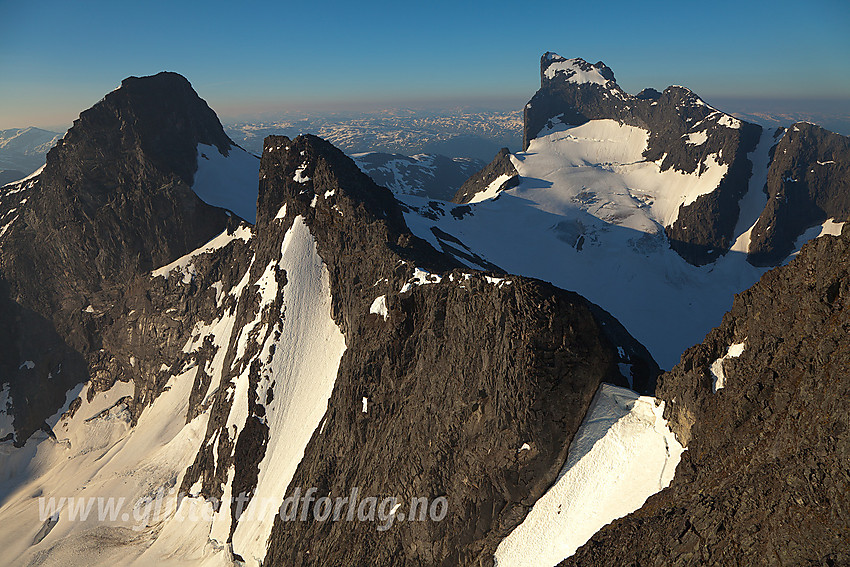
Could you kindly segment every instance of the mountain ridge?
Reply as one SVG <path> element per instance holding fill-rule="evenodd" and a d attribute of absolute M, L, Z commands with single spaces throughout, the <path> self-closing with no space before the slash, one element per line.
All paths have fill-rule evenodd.
<path fill-rule="evenodd" d="M 268 138 L 260 166 L 257 198 L 256 223 L 251 226 L 223 210 L 203 203 L 187 180 L 193 164 L 158 154 L 148 157 L 140 131 L 112 127 L 134 107 L 124 107 L 119 89 L 84 115 L 28 189 L 5 195 L 39 211 L 51 212 L 27 190 L 50 194 L 58 180 L 80 177 L 64 194 L 81 196 L 82 206 L 71 198 L 70 212 L 139 189 L 139 183 L 163 180 L 175 207 L 190 202 L 211 238 L 191 249 L 175 246 L 145 264 L 137 260 L 41 293 L 66 298 L 67 305 L 42 320 L 57 341 L 42 353 L 3 351 L 18 373 L 6 395 L 15 413 L 14 431 L 2 448 L 15 458 L 0 463 L 12 482 L 0 515 L 17 519 L 7 542 L 10 556 L 28 560 L 45 553 L 84 557 L 93 532 L 117 541 L 127 561 L 148 561 L 202 551 L 205 558 L 259 564 L 267 555 L 301 553 L 288 528 L 313 530 L 313 526 L 275 526 L 276 509 L 259 509 L 268 498 L 280 498 L 292 478 L 323 486 L 327 466 L 338 469 L 340 482 L 357 482 L 366 489 L 387 490 L 398 460 L 430 472 L 408 487 L 434 497 L 450 486 L 459 504 L 444 526 L 456 526 L 455 545 L 444 542 L 447 528 L 398 530 L 398 546 L 378 552 L 385 565 L 398 561 L 393 550 L 403 549 L 411 562 L 470 558 L 489 563 L 496 545 L 559 473 L 571 439 L 602 380 L 651 390 L 658 368 L 647 351 L 609 314 L 579 296 L 525 277 L 475 273 L 409 231 L 402 206 L 388 189 L 379 187 L 339 150 L 315 136 Z M 38 521 L 30 499 L 32 482 L 52 497 L 73 485 L 78 496 L 108 491 L 131 500 L 156 489 L 180 491 L 183 505 L 203 506 L 212 519 L 200 525 L 180 523 L 174 514 L 142 527 L 151 545 L 126 540 L 120 526 L 73 522 L 62 516 Z M 365 559 L 374 539 L 374 526 L 332 525 L 354 555 L 333 556 L 333 549 L 315 547 L 312 555 L 333 563 L 354 556 Z M 203 131 L 219 132 L 215 122 L 205 120 L 199 129 L 164 112 L 184 135 L 171 143 L 198 164 L 211 146 Z M 38 238 L 40 226 L 13 223 L 0 245 L 3 254 L 23 256 L 25 250 L 8 237 L 28 229 Z M 26 476 L 27 464 L 34 458 L 70 464 Z M 470 530 L 466 510 L 483 504 L 493 510 Z M 78 255 L 106 247 L 80 230 Z M 107 233 L 118 241 L 139 227 L 116 222 Z M 396 387 L 409 388 L 425 401 L 395 401 Z M 421 451 L 411 453 L 404 440 L 416 428 Z M 160 196 L 163 186 L 152 182 L 137 198 Z M 33 322 L 23 329 L 33 336 L 52 336 Z M 78 364 L 54 358 L 62 344 Z M 23 288 L 26 272 L 2 273 Z M 325 460 L 325 454 L 352 452 L 345 461 Z M 26 395 L 23 384 L 42 389 L 41 395 Z M 431 409 L 438 398 L 447 410 L 442 416 Z M 124 144 L 133 150 L 118 157 L 110 153 Z M 57 269 L 48 253 L 41 270 Z M 247 513 L 232 499 L 247 496 Z M 451 466 L 443 467 L 450 452 L 459 455 Z M 112 452 L 109 459 L 91 459 L 105 450 Z M 142 99 L 157 89 L 139 88 Z M 176 90 L 190 96 L 181 80 Z"/>

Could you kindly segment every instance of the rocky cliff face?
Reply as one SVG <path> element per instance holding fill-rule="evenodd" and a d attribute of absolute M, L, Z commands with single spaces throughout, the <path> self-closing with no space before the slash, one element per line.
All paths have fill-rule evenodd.
<path fill-rule="evenodd" d="M 845 229 L 840 237 L 823 237 L 808 244 L 790 265 L 768 272 L 757 285 L 736 297 L 732 309 L 702 343 L 686 351 L 681 363 L 659 381 L 658 396 L 667 401 L 666 413 L 679 439 L 688 446 L 670 488 L 651 498 L 641 510 L 606 527 L 563 565 L 691 564 L 845 564 L 849 561 L 846 519 L 850 513 L 850 420 L 844 406 L 850 391 L 848 341 L 850 297 L 850 230 Z"/>
<path fill-rule="evenodd" d="M 25 304 L 52 309 L 65 297 L 99 289 L 103 283 L 114 282 L 162 265 L 200 246 L 225 228 L 228 219 L 224 212 L 205 205 L 190 189 L 197 166 L 197 144 L 215 145 L 223 154 L 232 146 L 215 115 L 184 78 L 174 73 L 161 73 L 153 77 L 130 78 L 91 109 L 85 111 L 47 157 L 47 163 L 29 197 L 19 222 L 14 223 L 4 239 L 2 269 L 5 278 Z M 46 271 L 65 264 L 60 278 Z"/>
<path fill-rule="evenodd" d="M 795 248 L 795 240 L 811 227 L 821 225 L 826 221 L 845 222 L 850 219 L 850 138 L 830 132 L 813 124 L 802 122 L 793 125 L 786 131 L 775 147 L 765 189 L 769 201 L 753 229 L 749 253 L 750 261 L 757 265 L 777 265 Z"/>

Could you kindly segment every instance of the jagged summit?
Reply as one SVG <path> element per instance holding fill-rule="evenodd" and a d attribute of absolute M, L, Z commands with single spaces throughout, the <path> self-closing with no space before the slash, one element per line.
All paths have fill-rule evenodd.
<path fill-rule="evenodd" d="M 258 204 L 259 221 L 263 222 L 275 216 L 287 197 L 297 197 L 314 210 L 321 201 L 329 200 L 332 195 L 324 195 L 333 189 L 337 197 L 343 194 L 355 200 L 371 220 L 384 219 L 396 230 L 401 230 L 403 220 L 397 203 L 388 189 L 377 185 L 343 152 L 322 138 L 306 133 L 293 139 L 283 136 L 270 136 L 266 139 L 264 156 L 267 162 L 274 163 L 274 168 L 268 167 L 263 171 L 263 177 L 260 181 Z M 312 201 L 315 189 L 318 201 Z"/>
<path fill-rule="evenodd" d="M 653 88 L 645 88 L 636 95 L 631 95 L 622 90 L 617 83 L 613 70 L 602 61 L 592 64 L 580 57 L 572 58 L 566 58 L 554 52 L 546 52 L 541 57 L 541 88 L 554 87 L 559 84 L 586 85 L 597 85 L 614 92 L 614 96 L 626 100 L 633 99 L 655 101 L 666 95 L 680 103 L 694 104 L 711 108 L 715 110 L 690 89 L 681 85 L 670 85 L 661 92 Z"/>
<path fill-rule="evenodd" d="M 613 71 L 601 61 L 591 64 L 581 58 L 567 59 L 553 52 L 546 52 L 541 58 L 541 81 L 544 85 L 549 81 L 564 81 L 577 84 L 591 84 L 606 85 L 610 82 L 616 84 Z"/>

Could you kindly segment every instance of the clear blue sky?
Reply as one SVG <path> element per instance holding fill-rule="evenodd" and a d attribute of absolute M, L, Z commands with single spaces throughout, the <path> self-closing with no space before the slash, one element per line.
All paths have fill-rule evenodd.
<path fill-rule="evenodd" d="M 61 0 L 0 0 L 0 127 L 66 125 L 128 76 L 170 70 L 182 73 L 219 114 L 227 116 L 262 110 L 322 106 L 343 108 L 368 102 L 387 105 L 414 101 L 515 99 L 520 103 L 531 96 L 539 84 L 538 59 L 545 50 L 607 62 L 627 92 L 682 83 L 708 99 L 713 96 L 850 99 L 850 4 L 846 0 L 698 2 L 522 2 L 514 1 L 345 2 L 312 0 L 273 2 L 193 2 Z"/>

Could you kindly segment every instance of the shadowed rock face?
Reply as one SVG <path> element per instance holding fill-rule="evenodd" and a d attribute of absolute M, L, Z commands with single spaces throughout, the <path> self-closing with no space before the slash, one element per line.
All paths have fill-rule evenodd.
<path fill-rule="evenodd" d="M 679 439 L 688 446 L 670 487 L 649 499 L 642 509 L 606 527 L 563 565 L 692 564 L 841 565 L 850 562 L 847 525 L 850 509 L 850 422 L 845 406 L 850 392 L 850 270 L 850 228 L 839 237 L 823 237 L 810 242 L 790 265 L 768 272 L 757 285 L 736 297 L 732 309 L 702 343 L 688 350 L 677 367 L 661 377 L 656 394 L 667 402 L 665 413 Z M 745 345 L 739 357 L 728 357 L 722 364 L 725 388 L 712 392 L 718 361 L 732 344 Z"/>
<path fill-rule="evenodd" d="M 779 264 L 794 248 L 795 241 L 807 228 L 821 224 L 829 218 L 841 223 L 850 220 L 850 138 L 833 133 L 813 124 L 802 122 L 791 126 L 775 147 L 765 190 L 768 196 L 768 203 L 753 230 L 749 254 L 750 263 L 766 266 Z"/>
<path fill-rule="evenodd" d="M 62 140 L 48 154 L 47 163 L 29 197 L 20 222 L 13 224 L 3 242 L 0 267 L 16 298 L 29 306 L 49 312 L 65 297 L 97 290 L 100 286 L 146 271 L 187 253 L 225 229 L 228 216 L 221 210 L 204 204 L 190 189 L 197 165 L 196 150 L 198 142 L 215 146 L 225 153 L 231 144 L 212 110 L 200 99 L 183 76 L 163 72 L 152 77 L 130 78 L 91 109 L 84 111 Z"/>
<path fill-rule="evenodd" d="M 225 154 L 232 145 L 212 110 L 200 99 L 186 79 L 174 73 L 161 73 L 152 77 L 130 78 L 90 109 L 83 112 L 62 140 L 48 153 L 46 166 L 40 175 L 19 185 L 5 187 L 0 198 L 3 210 L 14 208 L 17 216 L 0 239 L 0 274 L 6 313 L 18 313 L 0 321 L 3 332 L 19 339 L 0 346 L 0 365 L 6 367 L 20 444 L 65 402 L 65 391 L 103 371 L 109 386 L 116 379 L 128 379 L 111 353 L 103 351 L 105 329 L 119 316 L 134 279 L 191 251 L 235 223 L 224 210 L 204 204 L 190 188 L 197 165 L 197 143 L 213 145 Z M 165 339 L 162 332 L 146 338 L 157 343 Z M 34 361 L 35 369 L 18 368 L 25 360 Z M 99 306 L 94 312 L 85 311 L 93 303 Z"/>

